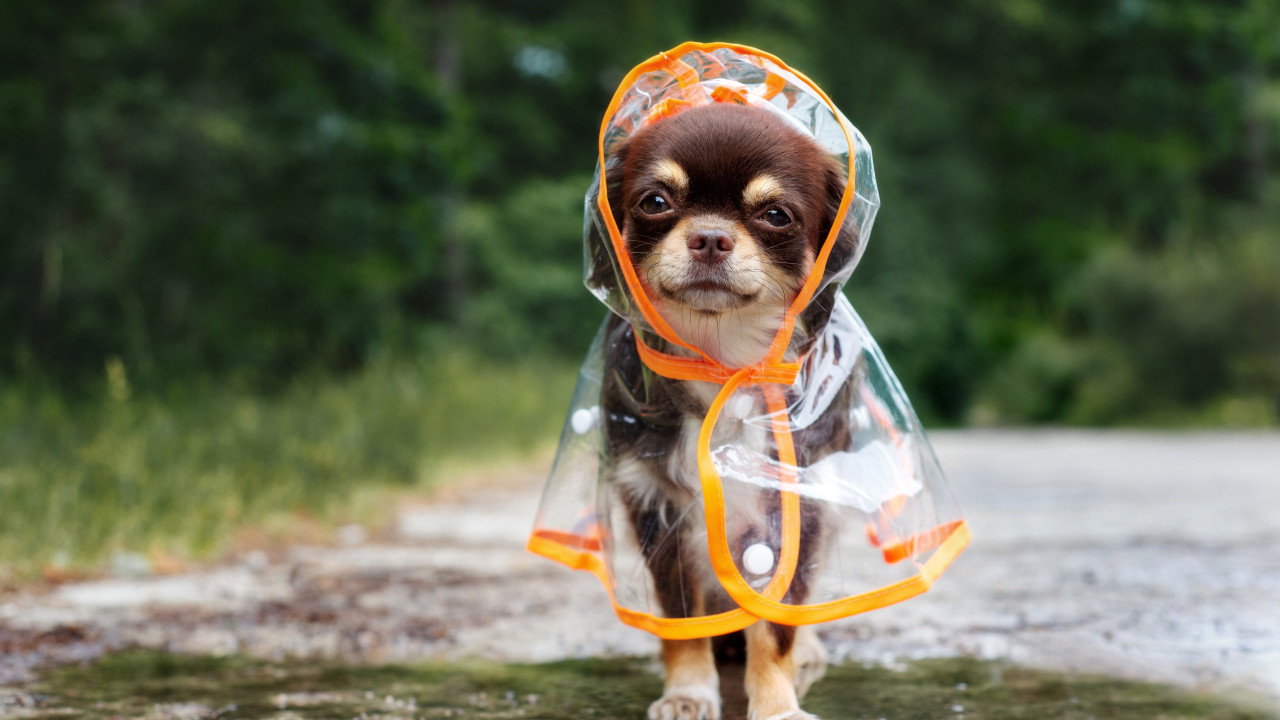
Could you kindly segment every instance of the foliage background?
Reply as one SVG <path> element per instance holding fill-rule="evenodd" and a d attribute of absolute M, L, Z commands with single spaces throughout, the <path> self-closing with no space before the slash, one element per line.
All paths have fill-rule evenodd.
<path fill-rule="evenodd" d="M 600 115 L 622 74 L 639 60 L 687 39 L 724 39 L 767 48 L 820 83 L 874 146 L 883 204 L 870 247 L 848 291 L 928 423 L 982 423 L 1275 425 L 1280 419 L 1280 193 L 1280 5 L 1269 0 L 973 0 L 740 2 L 728 13 L 712 2 L 277 0 L 0 3 L 0 507 L 48 511 L 21 488 L 102 469 L 105 486 L 151 488 L 200 475 L 176 464 L 206 428 L 234 428 L 232 404 L 275 409 L 284 436 L 299 413 L 333 422 L 309 441 L 331 452 L 344 418 L 297 410 L 333 391 L 356 413 L 381 416 L 402 445 L 374 453 L 379 432 L 342 457 L 370 459 L 332 472 L 345 477 L 421 478 L 424 461 L 477 447 L 417 417 L 449 413 L 479 446 L 522 446 L 555 434 L 574 369 L 603 311 L 580 287 L 581 210 Z M 230 442 L 217 472 L 309 482 L 292 455 Z M 177 432 L 171 460 L 102 460 L 87 447 L 127 448 L 110 437 L 154 439 L 162 426 Z M 477 381 L 525 410 L 512 415 L 498 402 L 472 402 Z M 79 467 L 35 472 L 42 456 Z M 81 545 L 109 548 L 109 533 Z M 241 502 L 218 517 L 242 518 Z"/>

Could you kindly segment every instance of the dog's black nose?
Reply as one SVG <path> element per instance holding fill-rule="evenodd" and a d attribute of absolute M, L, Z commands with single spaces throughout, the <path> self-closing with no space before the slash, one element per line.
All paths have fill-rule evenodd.
<path fill-rule="evenodd" d="M 710 229 L 696 231 L 687 236 L 687 246 L 695 259 L 708 264 L 714 264 L 722 261 L 727 258 L 735 246 L 734 239 L 727 233 L 721 230 Z"/>

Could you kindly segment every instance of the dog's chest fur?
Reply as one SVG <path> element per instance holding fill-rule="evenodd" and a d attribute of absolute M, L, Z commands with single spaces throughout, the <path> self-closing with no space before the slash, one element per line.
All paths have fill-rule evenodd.
<path fill-rule="evenodd" d="M 645 369 L 636 353 L 630 328 L 615 320 L 614 330 L 623 333 L 610 352 L 603 396 L 606 436 L 613 465 L 610 476 L 639 544 L 647 555 L 662 552 L 661 543 L 678 544 L 679 562 L 685 566 L 687 580 L 710 585 L 714 583 L 703 527 L 704 510 L 697 456 L 698 439 L 707 413 L 721 386 L 711 382 L 670 380 Z M 730 439 L 736 446 L 769 456 L 773 454 L 768 426 L 743 420 L 741 415 L 758 416 L 765 411 L 758 396 L 749 408 L 734 402 L 733 412 L 722 412 L 712 439 L 712 449 Z M 739 335 L 737 328 L 721 336 L 725 346 L 752 355 L 755 362 L 766 354 L 777 325 L 753 335 Z M 734 504 L 735 512 L 727 521 L 731 538 L 743 534 L 743 528 L 765 526 L 764 509 L 753 497 Z M 729 498 L 740 492 L 755 493 L 753 489 L 725 486 Z M 676 346 L 661 345 L 662 351 L 677 352 Z"/>
<path fill-rule="evenodd" d="M 762 361 L 782 325 L 785 309 L 780 303 L 751 304 L 724 314 L 709 315 L 689 310 L 674 310 L 667 315 L 668 321 L 679 337 L 685 340 L 725 366 L 735 368 L 753 366 Z M 670 351 L 680 354 L 690 354 L 682 348 L 672 347 Z M 700 395 L 701 389 L 690 387 L 689 392 Z M 705 401 L 708 406 L 715 393 Z M 686 385 L 708 385 L 690 382 Z"/>

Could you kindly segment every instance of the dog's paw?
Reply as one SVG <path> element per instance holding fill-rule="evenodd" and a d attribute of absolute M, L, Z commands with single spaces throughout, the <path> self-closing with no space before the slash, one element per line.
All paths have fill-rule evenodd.
<path fill-rule="evenodd" d="M 721 701 L 718 692 L 710 688 L 701 686 L 684 686 L 671 688 L 665 691 L 663 697 L 651 704 L 648 713 L 649 720 L 720 720 Z"/>
<path fill-rule="evenodd" d="M 827 654 L 820 640 L 810 626 L 804 626 L 798 630 L 794 644 L 793 655 L 795 666 L 795 685 L 797 698 L 803 699 L 810 686 L 824 675 L 827 667 Z"/>

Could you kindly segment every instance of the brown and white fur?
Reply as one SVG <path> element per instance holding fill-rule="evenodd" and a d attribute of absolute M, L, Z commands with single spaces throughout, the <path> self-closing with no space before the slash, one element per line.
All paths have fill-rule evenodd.
<path fill-rule="evenodd" d="M 760 363 L 777 334 L 786 310 L 806 280 L 832 224 L 844 187 L 845 172 L 818 145 L 768 110 L 740 105 L 716 104 L 689 109 L 639 131 L 614 151 L 607 175 L 609 201 L 632 261 L 666 320 L 680 337 L 730 368 Z M 623 334 L 608 353 L 602 402 L 614 486 L 651 573 L 660 604 L 667 618 L 718 613 L 736 606 L 719 585 L 708 562 L 695 453 L 696 434 L 719 387 L 711 383 L 667 380 L 643 369 L 624 319 L 613 317 L 611 332 Z M 751 720 L 797 720 L 814 717 L 800 710 L 798 700 L 825 668 L 825 654 L 813 631 L 760 621 L 742 632 L 746 653 L 744 684 Z M 664 640 L 665 692 L 648 710 L 652 720 L 717 720 L 721 704 L 712 640 Z M 758 514 L 729 523 L 730 543 L 736 549 L 763 540 L 777 548 L 777 511 L 762 506 Z M 825 319 L 820 297 L 814 312 L 803 315 L 788 353 L 797 358 Z M 785 602 L 803 603 L 816 557 L 802 557 Z M 815 547 L 822 532 L 821 512 L 807 505 L 802 508 L 802 549 Z M 831 444 L 841 431 L 828 425 L 796 439 L 802 455 Z M 841 233 L 826 272 L 838 269 L 855 249 L 853 233 Z M 646 340 L 664 352 L 689 354 L 686 350 L 647 335 Z"/>

